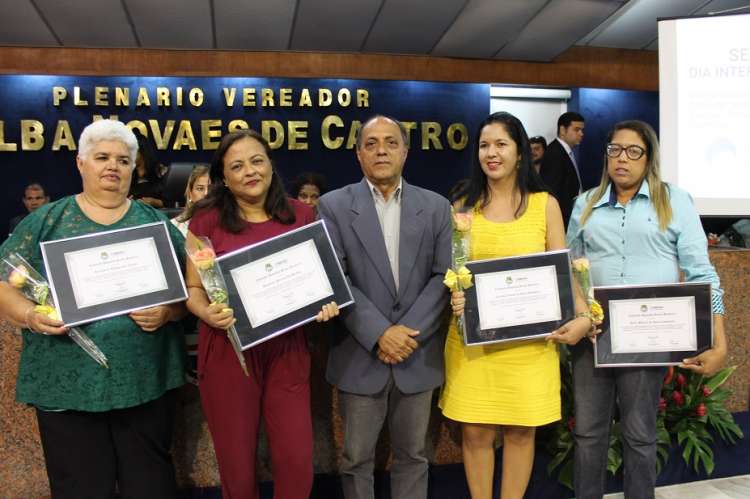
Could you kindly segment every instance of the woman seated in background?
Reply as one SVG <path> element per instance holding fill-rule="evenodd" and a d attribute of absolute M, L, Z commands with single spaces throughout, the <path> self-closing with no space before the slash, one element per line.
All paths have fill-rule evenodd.
<path fill-rule="evenodd" d="M 196 165 L 193 169 L 188 180 L 185 191 L 185 197 L 186 203 L 185 208 L 181 214 L 170 220 L 180 231 L 185 236 L 188 229 L 188 223 L 191 218 L 194 204 L 207 196 L 210 184 L 209 165 Z"/>
<path fill-rule="evenodd" d="M 141 201 L 156 208 L 164 208 L 164 203 L 162 197 L 161 165 L 159 164 L 153 144 L 136 128 L 133 132 L 137 140 L 138 146 L 138 151 L 135 164 L 135 169 L 130 188 L 130 197 Z"/>
<path fill-rule="evenodd" d="M 221 480 L 223 497 L 238 499 L 253 499 L 258 497 L 256 473 L 256 448 L 261 415 L 264 421 L 270 447 L 276 499 L 298 499 L 309 497 L 313 479 L 311 410 L 310 405 L 310 356 L 303 328 L 298 328 L 270 339 L 243 352 L 250 376 L 244 375 L 225 331 L 234 323 L 233 311 L 222 304 L 210 304 L 194 265 L 188 261 L 186 280 L 189 292 L 188 309 L 200 319 L 198 363 L 199 386 L 203 410 L 213 439 Z M 303 203 L 287 198 L 278 170 L 270 159 L 270 146 L 260 134 L 252 130 L 242 130 L 227 134 L 222 139 L 213 159 L 210 172 L 213 186 L 208 196 L 198 203 L 189 224 L 190 233 L 210 239 L 218 256 L 301 227 L 314 221 L 313 211 Z M 333 302 L 324 306 L 317 316 L 317 321 L 325 321 L 339 314 L 337 305 Z"/>
<path fill-rule="evenodd" d="M 716 372 L 723 364 L 727 351 L 723 322 L 724 308 L 719 278 L 708 257 L 707 242 L 698 214 L 688 193 L 677 187 L 661 181 L 658 139 L 653 129 L 646 122 L 632 120 L 618 123 L 608 135 L 601 184 L 579 196 L 575 202 L 567 233 L 567 240 L 572 252 L 588 258 L 593 283 L 602 286 L 675 283 L 680 281 L 680 270 L 684 273 L 685 281 L 711 282 L 714 335 L 714 346 L 696 357 L 684 360 L 683 367 L 707 376 Z M 574 484 L 576 497 L 580 499 L 602 498 L 606 481 L 609 434 L 615 406 L 619 407 L 624 453 L 624 493 L 627 498 L 653 498 L 656 478 L 657 448 L 657 410 L 666 367 L 595 368 L 592 343 L 586 340 L 572 349 L 575 428 Z"/>
<path fill-rule="evenodd" d="M 7 282 L 0 284 L 0 318 L 23 329 L 23 344 L 17 378 L 16 396 L 18 401 L 35 407 L 52 497 L 56 499 L 112 498 L 117 490 L 121 498 L 175 498 L 176 486 L 170 451 L 176 399 L 175 389 L 183 384 L 185 355 L 182 328 L 177 321 L 185 315 L 184 303 L 159 306 L 97 321 L 81 326 L 108 358 L 109 369 L 102 368 L 68 337 L 62 322 L 36 312 L 33 304 Z M 39 243 L 167 220 L 158 210 L 127 198 L 138 143 L 131 130 L 119 121 L 100 120 L 87 126 L 80 135 L 77 162 L 83 185 L 82 192 L 42 206 L 27 216 L 0 248 L 2 258 L 13 252 L 22 255 L 38 272 L 45 272 Z M 184 262 L 184 239 L 175 227 L 166 223 L 174 247 L 180 260 Z"/>
<path fill-rule="evenodd" d="M 304 172 L 295 177 L 291 183 L 291 193 L 292 197 L 308 205 L 316 212 L 319 199 L 326 191 L 326 182 L 324 176 L 320 174 L 312 172 Z"/>

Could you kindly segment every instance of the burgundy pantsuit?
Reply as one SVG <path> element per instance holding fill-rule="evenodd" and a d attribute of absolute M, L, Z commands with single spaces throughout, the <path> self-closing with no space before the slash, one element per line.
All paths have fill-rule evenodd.
<path fill-rule="evenodd" d="M 275 499 L 308 499 L 312 486 L 313 475 L 312 452 L 312 430 L 309 387 L 310 357 L 303 330 L 298 328 L 244 351 L 250 377 L 245 376 L 224 331 L 213 329 L 201 322 L 199 333 L 198 374 L 202 405 L 214 443 L 222 485 L 223 499 L 257 499 L 256 454 L 259 425 L 263 418 L 271 452 Z M 248 223 L 247 228 L 237 235 L 220 229 L 217 211 L 198 213 L 191 221 L 189 229 L 196 235 L 210 237 L 217 256 L 272 237 L 314 221 L 312 211 L 300 203 L 290 201 L 296 212 L 296 222 L 288 226 L 272 220 L 264 223 Z"/>

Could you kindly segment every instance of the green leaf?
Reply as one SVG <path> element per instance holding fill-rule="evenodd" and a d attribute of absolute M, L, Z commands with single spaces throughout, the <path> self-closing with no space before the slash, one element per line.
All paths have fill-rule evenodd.
<path fill-rule="evenodd" d="M 682 455 L 683 459 L 688 466 L 690 465 L 690 458 L 693 450 L 694 444 L 692 440 L 686 437 L 685 444 Z"/>
<path fill-rule="evenodd" d="M 712 474 L 714 467 L 714 459 L 713 452 L 709 443 L 710 439 L 699 435 L 694 432 L 689 431 L 685 433 L 686 440 L 682 455 L 684 460 L 688 466 L 692 465 L 695 472 L 699 473 L 699 467 L 702 465 L 707 474 Z"/>
<path fill-rule="evenodd" d="M 657 475 L 661 470 L 664 465 L 668 462 L 669 454 L 668 447 L 661 445 L 657 445 Z"/>
<path fill-rule="evenodd" d="M 677 433 L 679 438 L 680 433 L 683 433 L 688 430 L 689 421 L 688 420 L 684 418 L 680 418 L 675 426 L 672 431 L 672 433 Z"/>
<path fill-rule="evenodd" d="M 715 402 L 722 403 L 732 394 L 727 389 L 719 388 L 716 392 L 712 392 L 708 399 L 707 397 L 707 402 Z"/>
<path fill-rule="evenodd" d="M 685 442 L 688 437 L 688 431 L 686 430 L 682 430 L 677 432 L 677 436 L 678 444 L 681 445 Z"/>
<path fill-rule="evenodd" d="M 574 491 L 573 482 L 573 476 L 574 464 L 572 459 L 564 464 L 558 476 L 558 481 L 563 485 L 569 489 Z"/>
<path fill-rule="evenodd" d="M 729 412 L 725 410 L 720 416 L 717 414 L 708 414 L 708 424 L 717 431 L 722 439 L 733 444 L 739 439 L 744 437 L 743 433 L 739 426 L 734 422 L 733 418 Z"/>
<path fill-rule="evenodd" d="M 694 468 L 697 473 L 698 471 L 699 463 L 703 465 L 704 469 L 709 476 L 711 475 L 714 469 L 714 457 L 713 452 L 710 446 L 707 442 L 698 440 L 696 444 L 696 451 L 694 463 Z"/>
<path fill-rule="evenodd" d="M 608 462 L 607 467 L 608 471 L 614 475 L 618 471 L 622 464 L 623 460 L 622 454 L 620 450 L 614 447 L 610 447 L 608 451 Z"/>
<path fill-rule="evenodd" d="M 729 376 L 733 373 L 737 366 L 732 366 L 723 369 L 708 379 L 705 383 L 712 393 L 727 380 Z"/>
<path fill-rule="evenodd" d="M 547 466 L 548 475 L 552 475 L 553 471 L 561 464 L 563 463 L 570 453 L 570 449 L 566 449 L 557 453 Z"/>

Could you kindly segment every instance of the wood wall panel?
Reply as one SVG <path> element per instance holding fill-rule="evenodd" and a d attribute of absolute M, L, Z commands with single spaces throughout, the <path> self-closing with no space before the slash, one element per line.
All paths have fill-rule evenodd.
<path fill-rule="evenodd" d="M 549 63 L 463 59 L 438 57 L 337 53 L 209 51 L 172 50 L 0 47 L 0 74 L 128 75 L 231 76 L 336 78 L 418 80 L 545 85 L 550 86 L 615 88 L 639 90 L 658 90 L 658 57 L 656 52 L 648 51 L 586 47 L 573 47 Z"/>

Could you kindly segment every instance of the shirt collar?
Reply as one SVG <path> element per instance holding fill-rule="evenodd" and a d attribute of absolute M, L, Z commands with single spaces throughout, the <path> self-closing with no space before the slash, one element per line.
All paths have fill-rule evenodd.
<path fill-rule="evenodd" d="M 560 143 L 567 153 L 568 155 L 572 154 L 572 149 L 565 141 L 558 137 L 555 139 Z"/>
<path fill-rule="evenodd" d="M 603 205 L 608 204 L 612 207 L 616 206 L 617 202 L 616 190 L 612 187 L 612 183 L 611 181 L 603 195 L 594 205 L 595 208 Z M 638 191 L 634 197 L 643 196 L 650 200 L 650 191 L 648 181 L 644 178 Z"/>
<path fill-rule="evenodd" d="M 367 183 L 370 191 L 374 198 L 384 200 L 383 196 L 379 189 L 373 184 L 365 177 Z M 399 183 L 394 192 L 392 198 L 398 201 L 400 198 L 402 190 L 403 178 L 399 178 Z"/>

